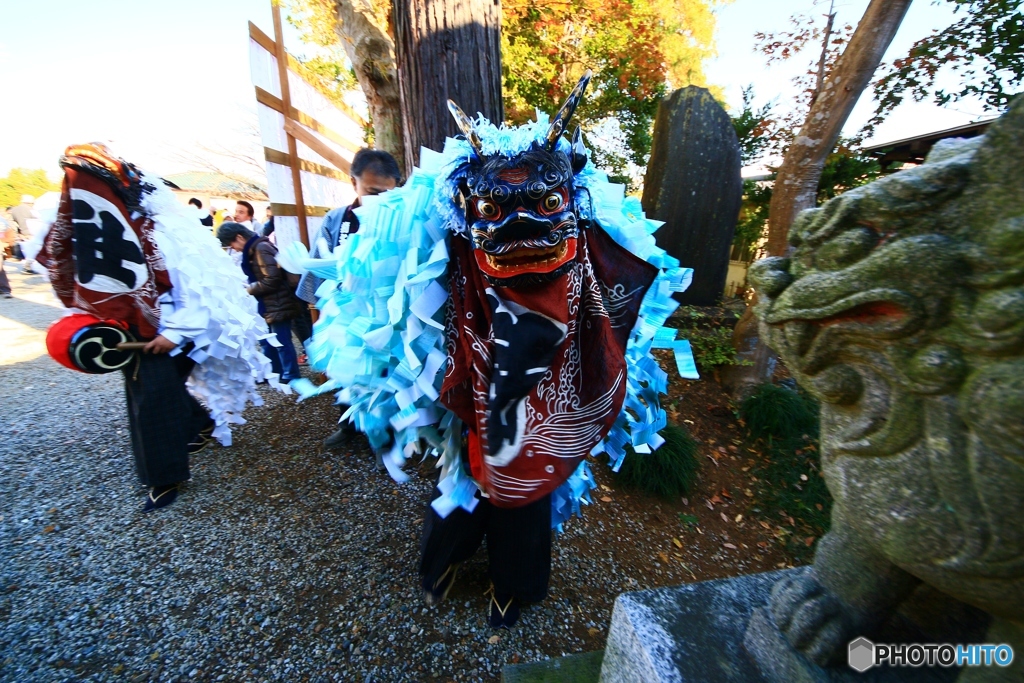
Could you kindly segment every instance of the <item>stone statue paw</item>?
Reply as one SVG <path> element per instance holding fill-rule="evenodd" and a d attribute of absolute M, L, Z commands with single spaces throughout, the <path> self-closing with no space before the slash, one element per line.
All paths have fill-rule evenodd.
<path fill-rule="evenodd" d="M 776 625 L 794 647 L 816 664 L 826 666 L 846 653 L 847 644 L 853 635 L 850 621 L 843 605 L 829 590 L 818 582 L 812 571 L 806 571 L 798 575 L 785 577 L 773 587 L 769 604 L 769 608 Z"/>

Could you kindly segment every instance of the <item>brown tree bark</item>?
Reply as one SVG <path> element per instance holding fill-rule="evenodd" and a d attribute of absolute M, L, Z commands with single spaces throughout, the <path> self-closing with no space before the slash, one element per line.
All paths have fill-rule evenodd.
<path fill-rule="evenodd" d="M 356 77 L 366 98 L 373 127 L 375 147 L 386 151 L 394 155 L 401 169 L 406 167 L 404 138 L 394 41 L 388 32 L 388 27 L 380 24 L 370 0 L 336 0 L 337 21 L 336 29 L 346 54 L 353 65 Z"/>
<path fill-rule="evenodd" d="M 445 137 L 457 135 L 458 130 L 447 108 L 447 99 L 453 99 L 470 117 L 480 113 L 496 124 L 503 120 L 500 43 L 501 0 L 394 0 L 392 10 L 404 126 L 405 166 L 408 173 L 419 160 L 420 146 L 441 150 Z"/>
<path fill-rule="evenodd" d="M 799 212 L 814 206 L 819 181 L 826 159 L 837 143 L 840 133 L 862 92 L 869 82 L 911 4 L 911 0 L 871 0 L 849 43 L 814 100 L 802 129 L 789 148 L 777 174 L 770 206 L 767 251 L 772 256 L 785 255 L 789 228 Z"/>
<path fill-rule="evenodd" d="M 777 173 L 770 207 L 767 251 L 772 257 L 786 254 L 789 229 L 798 213 L 815 205 L 817 189 L 826 158 L 836 145 L 839 135 L 857 101 L 870 80 L 911 4 L 911 0 L 871 0 L 850 42 L 816 95 L 801 131 L 789 148 Z M 760 338 L 752 310 L 756 296 L 734 331 L 732 343 L 737 352 L 737 359 L 750 364 L 743 366 L 728 366 L 721 373 L 723 386 L 735 399 L 743 398 L 758 384 L 769 381 L 776 364 L 776 355 Z"/>

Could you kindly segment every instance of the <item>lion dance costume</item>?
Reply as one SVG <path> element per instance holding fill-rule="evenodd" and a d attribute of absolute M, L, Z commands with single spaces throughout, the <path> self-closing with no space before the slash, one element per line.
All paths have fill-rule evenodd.
<path fill-rule="evenodd" d="M 49 231 L 40 261 L 46 265 L 56 294 L 73 313 L 53 324 L 46 340 L 53 358 L 74 369 L 97 373 L 120 369 L 124 372 L 130 430 L 137 472 L 142 483 L 151 488 L 147 511 L 173 502 L 179 482 L 189 479 L 189 456 L 214 438 L 230 446 L 230 424 L 244 422 L 240 415 L 247 403 L 262 404 L 254 386 L 265 379 L 278 386 L 267 359 L 260 351 L 259 340 L 270 337 L 265 322 L 257 313 L 255 300 L 246 294 L 244 276 L 203 226 L 181 205 L 162 181 L 113 156 L 102 144 L 70 146 L 60 160 L 65 175 L 57 220 Z M 159 335 L 178 347 L 168 354 L 122 352 L 116 342 L 153 340 Z"/>
<path fill-rule="evenodd" d="M 653 348 L 673 348 L 681 375 L 697 377 L 687 341 L 675 339 L 676 330 L 662 326 L 677 305 L 669 294 L 686 289 L 692 273 L 655 245 L 652 234 L 661 224 L 645 219 L 638 202 L 591 165 L 578 128 L 570 140 L 562 136 L 590 78 L 587 74 L 549 125 L 546 115 L 517 128 L 497 127 L 481 117 L 471 121 L 453 102 L 449 105 L 464 135 L 447 141 L 443 153 L 421 150 L 421 165 L 402 188 L 371 198 L 357 211 L 362 227 L 328 259 L 309 259 L 300 244 L 291 245 L 282 261 L 287 269 L 310 270 L 327 281 L 319 290 L 321 317 L 307 348 L 312 365 L 330 377 L 320 388 L 303 381 L 292 384 L 303 397 L 340 388 L 339 401 L 351 406 L 344 417 L 366 434 L 394 478 L 405 480 L 401 465 L 426 442 L 439 457 L 440 477 L 425 523 L 420 570 L 428 604 L 443 599 L 453 582 L 457 565 L 472 555 L 486 536 L 493 592 L 489 611 L 492 626 L 510 626 L 518 617 L 520 604 L 542 600 L 547 593 L 552 525 L 557 528 L 586 502 L 594 482 L 585 456 L 606 451 L 617 468 L 629 443 L 640 454 L 660 446 L 666 419 L 658 398 L 668 379 L 649 352 Z"/>

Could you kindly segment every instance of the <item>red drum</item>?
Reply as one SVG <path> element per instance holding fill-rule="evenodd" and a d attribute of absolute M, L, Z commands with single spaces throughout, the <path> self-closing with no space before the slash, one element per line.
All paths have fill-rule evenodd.
<path fill-rule="evenodd" d="M 119 349 L 117 345 L 136 341 L 131 333 L 116 321 L 105 321 L 88 314 L 72 314 L 57 321 L 49 327 L 46 341 L 49 354 L 59 363 L 71 369 L 91 374 L 102 374 L 116 371 L 128 364 L 133 359 L 133 350 Z"/>

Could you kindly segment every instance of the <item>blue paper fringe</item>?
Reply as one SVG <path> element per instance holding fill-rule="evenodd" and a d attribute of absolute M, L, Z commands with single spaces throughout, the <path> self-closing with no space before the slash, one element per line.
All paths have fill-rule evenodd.
<path fill-rule="evenodd" d="M 401 482 L 408 478 L 400 468 L 426 441 L 432 454 L 439 455 L 441 497 L 432 504 L 442 518 L 458 507 L 471 511 L 477 503 L 477 486 L 461 464 L 462 423 L 437 400 L 447 362 L 443 331 L 447 289 L 447 233 L 464 229 L 447 180 L 449 170 L 472 152 L 464 140 L 448 139 L 443 153 L 421 149 L 421 165 L 404 186 L 377 197 L 365 197 L 359 210 L 360 230 L 325 258 L 312 260 L 301 243 L 293 242 L 278 255 L 281 266 L 293 273 L 311 271 L 326 280 L 318 291 L 320 315 L 306 349 L 311 368 L 326 374 L 330 380 L 318 388 L 306 379 L 290 383 L 301 399 L 337 390 L 338 402 L 351 406 L 342 418 L 351 420 L 377 450 L 387 445 L 389 426 L 396 438 L 383 460 L 392 477 Z M 687 340 L 676 340 L 677 330 L 663 326 L 678 305 L 670 295 L 688 288 L 693 273 L 656 245 L 653 235 L 662 223 L 645 218 L 638 198 L 625 196 L 623 186 L 611 182 L 589 162 L 576 179 L 578 201 L 617 243 L 661 270 L 642 303 L 639 318 L 627 345 L 628 386 L 623 409 L 606 438 L 591 453 L 607 453 L 617 472 L 630 444 L 637 453 L 649 453 L 665 442 L 658 433 L 667 423 L 658 395 L 666 391 L 668 377 L 651 355 L 651 349 L 673 349 L 679 375 L 690 380 L 699 378 Z M 552 524 L 557 529 L 590 500 L 589 492 L 596 487 L 590 466 L 584 460 L 571 477 L 552 494 Z M 547 115 L 538 114 L 538 121 L 517 128 L 495 127 L 482 119 L 477 122 L 486 153 L 522 151 L 547 131 Z"/>

